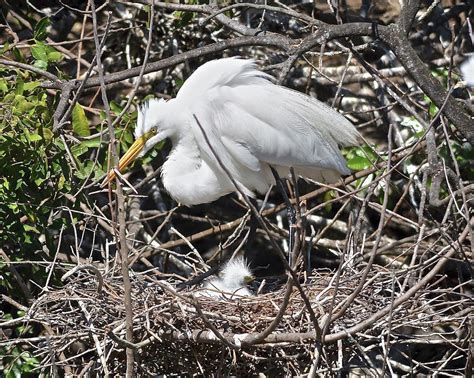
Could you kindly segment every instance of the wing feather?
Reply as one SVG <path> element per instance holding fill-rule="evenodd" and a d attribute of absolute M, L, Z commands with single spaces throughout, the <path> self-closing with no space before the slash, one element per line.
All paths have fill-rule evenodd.
<path fill-rule="evenodd" d="M 219 134 L 246 146 L 249 150 L 258 160 L 273 164 L 288 166 L 296 166 L 335 170 L 342 174 L 349 174 L 346 163 L 339 149 L 339 145 L 347 145 L 356 144 L 358 134 L 353 125 L 340 114 L 318 101 L 302 95 L 297 92 L 271 84 L 263 86 L 250 84 L 233 88 L 224 87 L 214 90 L 213 103 L 221 105 L 215 110 L 219 115 L 216 124 Z"/>
<path fill-rule="evenodd" d="M 266 83 L 273 77 L 256 69 L 257 67 L 255 61 L 235 58 L 225 58 L 207 62 L 196 69 L 190 77 L 184 82 L 177 95 L 177 99 L 191 103 L 195 102 L 198 97 L 221 87 L 238 87 L 242 85 Z"/>
<path fill-rule="evenodd" d="M 253 171 L 258 172 L 261 170 L 261 166 L 260 162 L 257 158 L 251 151 L 248 146 L 243 143 L 235 141 L 225 136 L 221 136 L 221 140 L 224 146 L 229 152 L 232 157 Z"/>
<path fill-rule="evenodd" d="M 179 92 L 177 98 L 187 103 L 191 111 L 197 115 L 211 144 L 233 176 L 249 191 L 264 192 L 273 180 L 268 165 L 279 167 L 295 167 L 297 172 L 303 176 L 323 181 L 332 181 L 340 175 L 350 173 L 338 146 L 357 145 L 359 134 L 353 125 L 344 117 L 336 111 L 320 101 L 293 90 L 271 83 L 268 75 L 257 70 L 254 61 L 230 58 L 213 61 L 201 66 L 185 83 Z M 203 158 L 208 160 L 216 169 L 220 169 L 197 126 L 191 128 L 201 150 Z"/>

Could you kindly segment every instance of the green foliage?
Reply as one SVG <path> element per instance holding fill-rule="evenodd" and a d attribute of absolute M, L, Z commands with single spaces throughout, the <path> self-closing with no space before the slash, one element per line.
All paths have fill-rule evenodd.
<path fill-rule="evenodd" d="M 451 148 L 463 179 L 470 181 L 474 180 L 474 167 L 472 163 L 474 160 L 474 149 L 472 145 L 468 143 L 461 144 L 455 140 L 451 140 Z M 412 117 L 407 120 L 404 120 L 403 125 L 411 127 L 415 130 L 413 138 L 419 139 L 425 132 L 422 126 Z M 430 116 L 432 120 L 439 112 L 439 108 L 433 103 L 429 97 L 424 96 L 424 100 L 428 106 L 429 117 Z M 439 156 L 445 161 L 453 161 L 452 157 L 446 144 L 440 145 Z M 447 84 L 448 73 L 448 69 L 439 69 L 433 72 L 439 78 L 445 79 L 444 83 Z"/>
<path fill-rule="evenodd" d="M 0 185 L 0 217 L 4 225 L 0 229 L 0 244 L 11 243 L 16 245 L 33 244 L 38 244 L 37 237 L 49 224 L 48 218 L 52 207 L 59 205 L 58 194 L 70 189 L 69 180 L 71 172 L 64 152 L 58 146 L 52 132 L 52 111 L 47 94 L 40 86 L 39 82 L 32 79 L 30 75 L 20 71 L 16 71 L 16 80 L 8 82 L 2 79 L 1 90 L 5 93 L 0 111 L 0 170 L 2 174 Z"/>
<path fill-rule="evenodd" d="M 407 144 L 419 139 L 420 138 L 424 135 L 425 131 L 422 125 L 412 116 L 410 117 L 404 117 L 402 120 L 401 125 L 408 128 L 410 132 L 410 137 L 406 140 Z"/>
<path fill-rule="evenodd" d="M 31 48 L 31 53 L 35 60 L 34 65 L 39 68 L 43 69 L 47 69 L 49 63 L 57 63 L 63 59 L 63 55 L 57 50 L 41 41 L 37 41 Z"/>
<path fill-rule="evenodd" d="M 40 20 L 36 25 L 34 31 L 34 39 L 38 41 L 42 41 L 46 39 L 48 34 L 47 32 L 47 28 L 51 25 L 51 20 L 50 22 L 49 18 L 45 17 Z"/>
<path fill-rule="evenodd" d="M 51 25 L 51 21 L 47 18 L 42 18 L 36 25 L 34 29 L 34 38 L 35 44 L 31 46 L 31 54 L 35 60 L 34 65 L 39 68 L 46 70 L 50 63 L 56 63 L 60 62 L 63 58 L 63 54 L 58 51 L 53 47 L 49 45 L 44 42 L 48 35 L 47 29 Z"/>
<path fill-rule="evenodd" d="M 57 247 L 56 237 L 63 227 L 66 233 L 71 231 L 71 220 L 69 212 L 60 212 L 66 207 L 72 210 L 80 210 L 79 204 L 87 201 L 82 197 L 75 203 L 70 201 L 71 196 L 85 196 L 78 190 L 86 184 L 99 181 L 106 173 L 108 158 L 107 126 L 97 117 L 93 119 L 78 102 L 73 109 L 70 128 L 65 128 L 65 138 L 53 134 L 53 117 L 59 97 L 53 96 L 42 88 L 40 78 L 21 70 L 1 68 L 0 73 L 0 95 L 3 99 L 0 106 L 0 246 L 7 251 L 12 261 L 33 261 L 53 258 L 45 255 L 46 251 L 55 251 Z M 115 128 L 115 134 L 122 152 L 130 147 L 133 142 L 133 128 L 136 122 L 136 113 L 127 112 Z M 18 268 L 24 276 L 40 285 L 45 282 L 48 273 L 38 264 L 21 264 Z M 16 282 L 7 266 L 0 263 L 0 275 L 3 287 L 10 296 L 15 298 L 21 295 Z M 123 109 L 121 105 L 112 101 L 111 105 L 113 116 L 117 116 Z M 18 359 L 24 364 L 28 364 L 28 354 L 22 354 Z M 75 215 L 78 222 L 82 215 Z M 35 45 L 43 46 L 43 41 Z M 56 281 L 53 275 L 51 283 Z M 11 368 L 14 375 L 16 368 Z"/>
<path fill-rule="evenodd" d="M 72 122 L 73 130 L 77 135 L 82 136 L 90 136 L 89 122 L 85 114 L 84 110 L 80 104 L 76 103 L 73 109 L 72 116 Z"/>
<path fill-rule="evenodd" d="M 115 129 L 115 136 L 119 142 L 119 150 L 123 152 L 127 150 L 131 145 L 134 141 L 133 132 L 136 122 L 137 114 L 136 112 L 132 113 L 125 113 L 123 116 L 121 126 Z M 119 116 L 123 109 L 124 108 L 117 103 L 118 102 L 112 101 L 110 103 L 111 111 L 115 116 Z"/>
<path fill-rule="evenodd" d="M 372 147 L 368 145 L 365 145 L 360 147 L 353 147 L 346 150 L 345 155 L 347 161 L 347 165 L 351 170 L 358 171 L 362 170 L 367 169 L 374 166 L 380 159 L 378 155 Z"/>
<path fill-rule="evenodd" d="M 195 17 L 195 13 L 194 12 L 184 11 L 175 11 L 173 14 L 175 18 L 175 23 L 177 27 L 184 27 L 188 25 L 194 18 Z M 191 0 L 187 2 L 190 5 L 200 5 L 208 3 L 206 2 L 208 1 L 200 0 Z"/>
<path fill-rule="evenodd" d="M 39 360 L 35 357 L 31 355 L 30 351 L 23 350 L 18 346 L 5 346 L 0 348 L 0 364 L 3 368 L 3 373 L 2 377 L 8 378 L 9 377 L 16 378 L 25 376 L 25 374 L 32 373 L 34 369 L 38 368 L 39 364 Z M 32 335 L 33 331 L 31 326 L 26 326 L 22 325 L 15 328 L 14 332 L 18 335 Z M 3 316 L 1 322 L 13 319 L 13 315 L 8 313 Z M 21 317 L 26 314 L 22 311 L 17 311 L 17 316 Z"/>
<path fill-rule="evenodd" d="M 69 216 L 58 216 L 58 211 L 65 205 L 70 208 L 75 208 L 66 195 L 76 195 L 77 190 L 83 186 L 85 180 L 97 181 L 104 176 L 108 166 L 108 157 L 107 126 L 96 117 L 94 123 L 79 103 L 74 106 L 71 118 L 71 129 L 66 132 L 71 135 L 71 139 L 63 138 L 53 134 L 53 117 L 59 97 L 52 97 L 41 85 L 40 79 L 28 72 L 9 68 L 0 68 L 0 95 L 3 99 L 0 108 L 0 246 L 8 246 L 10 250 L 19 252 L 9 257 L 13 260 L 20 259 L 28 260 L 33 258 L 33 252 L 43 249 L 43 242 L 51 250 L 57 249 L 52 238 L 62 227 L 70 224 Z M 45 68 L 49 64 L 58 62 L 61 58 L 60 53 L 43 42 L 49 23 L 48 19 L 41 19 L 34 29 L 35 44 L 31 46 L 31 53 L 36 65 Z M 121 153 L 133 144 L 133 129 L 136 122 L 136 113 L 127 112 L 115 128 L 115 135 L 118 140 Z M 111 101 L 111 111 L 116 118 L 124 108 L 118 103 Z M 0 274 L 9 276 L 9 270 L 0 266 Z M 103 121 L 106 117 L 101 113 L 100 117 Z M 39 235 L 45 236 L 40 243 Z M 33 266 L 31 270 L 39 269 Z"/>
<path fill-rule="evenodd" d="M 2 377 L 8 378 L 9 377 L 14 378 L 23 377 L 27 374 L 32 373 L 34 369 L 38 368 L 40 364 L 39 360 L 35 357 L 31 355 L 29 351 L 22 349 L 18 346 L 4 346 L 0 348 L 0 364 L 3 368 Z M 22 325 L 15 328 L 14 331 L 17 335 L 33 335 L 33 330 L 31 326 L 26 326 Z M 1 322 L 12 320 L 13 318 L 12 314 L 7 313 L 2 316 Z M 26 314 L 22 311 L 17 311 L 16 317 L 21 317 Z"/>
<path fill-rule="evenodd" d="M 448 68 L 444 67 L 436 67 L 435 69 L 431 70 L 432 75 L 438 79 L 443 85 L 445 87 L 449 86 L 448 85 L 449 77 L 449 72 Z M 426 96 L 425 99 L 426 101 Z"/>
<path fill-rule="evenodd" d="M 18 378 L 23 377 L 27 374 L 32 373 L 34 369 L 38 368 L 40 363 L 38 359 L 32 356 L 30 352 L 23 350 L 16 346 L 9 350 L 5 347 L 0 347 L 0 354 L 2 361 L 4 371 L 2 376 L 6 378 Z"/>

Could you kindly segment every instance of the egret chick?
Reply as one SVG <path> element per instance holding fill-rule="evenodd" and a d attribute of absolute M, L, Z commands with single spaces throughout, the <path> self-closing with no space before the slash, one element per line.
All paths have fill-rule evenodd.
<path fill-rule="evenodd" d="M 205 281 L 202 289 L 196 292 L 196 296 L 202 296 L 220 298 L 233 299 L 241 297 L 246 297 L 253 296 L 253 294 L 248 288 L 248 284 L 252 282 L 255 278 L 252 273 L 246 261 L 243 257 L 238 257 L 228 261 L 218 275 Z"/>
<path fill-rule="evenodd" d="M 173 147 L 161 170 L 162 181 L 165 188 L 177 202 L 187 206 L 211 202 L 236 190 L 228 172 L 240 190 L 253 198 L 256 192 L 263 194 L 275 183 L 274 170 L 282 177 L 286 177 L 291 166 L 298 176 L 329 183 L 337 181 L 341 175 L 351 174 L 338 147 L 358 144 L 358 132 L 346 118 L 325 104 L 305 94 L 272 83 L 271 76 L 258 70 L 253 60 L 226 58 L 208 62 L 199 67 L 185 82 L 174 99 L 166 100 L 151 100 L 139 109 L 134 143 L 120 160 L 117 170 L 121 171 L 135 159 L 144 154 L 160 141 L 169 137 Z M 109 183 L 116 176 L 113 169 L 108 176 Z"/>

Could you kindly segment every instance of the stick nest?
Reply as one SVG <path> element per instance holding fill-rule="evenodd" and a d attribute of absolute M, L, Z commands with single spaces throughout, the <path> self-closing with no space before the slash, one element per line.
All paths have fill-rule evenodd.
<path fill-rule="evenodd" d="M 338 315 L 325 331 L 324 346 L 318 349 L 314 324 L 300 292 L 294 287 L 289 297 L 288 304 L 281 319 L 267 337 L 252 346 L 247 343 L 249 339 L 270 327 L 285 302 L 286 284 L 274 285 L 269 292 L 252 297 L 228 300 L 193 296 L 193 290 L 177 292 L 173 284 L 164 280 L 156 280 L 145 275 L 134 275 L 131 280 L 134 321 L 133 325 L 134 345 L 125 342 L 125 313 L 123 283 L 119 277 L 106 275 L 99 293 L 95 273 L 85 270 L 74 275 L 63 288 L 45 293 L 32 305 L 27 314 L 28 320 L 47 324 L 55 330 L 56 337 L 44 337 L 43 341 L 35 344 L 36 354 L 42 356 L 44 368 L 56 363 L 55 355 L 63 351 L 70 365 L 75 367 L 75 373 L 92 369 L 96 373 L 124 374 L 125 370 L 125 347 L 134 347 L 136 372 L 140 374 L 176 373 L 183 374 L 206 374 L 219 372 L 226 375 L 259 374 L 271 375 L 284 373 L 293 375 L 308 373 L 317 357 L 322 360 L 323 371 L 340 370 L 343 363 L 341 355 L 346 355 L 344 365 L 363 373 L 382 369 L 372 361 L 381 361 L 385 355 L 394 360 L 385 369 L 407 372 L 411 367 L 404 364 L 405 356 L 429 344 L 433 346 L 428 354 L 437 355 L 454 343 L 463 354 L 468 346 L 469 326 L 462 302 L 447 291 L 439 292 L 434 288 L 420 290 L 417 297 L 409 300 L 373 322 L 363 333 L 352 332 L 351 328 L 369 319 L 393 303 L 393 292 L 402 280 L 392 272 L 380 267 L 373 268 L 361 291 L 352 298 L 360 279 L 360 272 L 353 269 L 351 275 L 347 271 L 337 279 L 332 272 L 316 272 L 302 287 L 318 320 L 319 328 L 324 329 L 329 314 Z M 342 304 L 348 301 L 350 305 L 346 311 L 339 314 Z M 460 373 L 452 362 L 451 370 Z"/>

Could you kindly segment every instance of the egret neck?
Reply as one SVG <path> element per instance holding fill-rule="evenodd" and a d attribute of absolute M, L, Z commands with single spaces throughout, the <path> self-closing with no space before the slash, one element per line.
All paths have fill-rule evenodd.
<path fill-rule="evenodd" d="M 201 156 L 201 152 L 191 132 L 184 132 L 181 126 L 180 131 L 174 134 L 170 135 L 171 142 L 173 146 L 172 150 L 162 167 L 162 181 L 165 188 L 172 196 L 176 201 L 187 206 L 214 201 L 220 197 L 233 191 L 233 187 L 229 181 L 222 175 L 219 179 L 216 175 L 215 172 Z"/>

